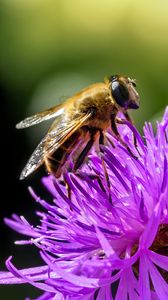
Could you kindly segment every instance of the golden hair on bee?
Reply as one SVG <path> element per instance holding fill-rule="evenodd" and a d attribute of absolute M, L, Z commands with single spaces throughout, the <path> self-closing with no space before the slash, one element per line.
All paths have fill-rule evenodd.
<path fill-rule="evenodd" d="M 24 179 L 37 169 L 44 163 L 49 173 L 51 173 L 56 177 L 60 177 L 66 168 L 66 164 L 70 157 L 72 157 L 74 164 L 73 171 L 76 171 L 83 163 L 94 142 L 98 140 L 100 145 L 104 143 L 104 134 L 107 128 L 111 127 L 113 134 L 128 151 L 132 156 L 136 158 L 128 146 L 123 140 L 120 135 L 117 128 L 117 123 L 125 123 L 117 117 L 117 113 L 120 111 L 124 114 L 126 119 L 130 122 L 132 121 L 128 113 L 128 109 L 137 109 L 139 106 L 139 96 L 135 88 L 136 86 L 136 81 L 125 76 L 119 75 L 114 75 L 104 80 L 104 82 L 93 84 L 71 97 L 69 98 L 63 103 L 36 114 L 25 119 L 16 125 L 17 129 L 25 128 L 53 118 L 56 118 L 45 136 L 39 144 L 28 161 L 20 176 L 20 179 Z M 137 148 L 135 136 L 134 139 L 134 143 L 136 148 Z"/>

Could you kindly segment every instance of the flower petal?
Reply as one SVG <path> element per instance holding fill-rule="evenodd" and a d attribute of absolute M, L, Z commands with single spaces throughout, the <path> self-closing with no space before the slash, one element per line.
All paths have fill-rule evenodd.
<path fill-rule="evenodd" d="M 148 251 L 148 255 L 152 262 L 157 265 L 161 268 L 167 271 L 168 271 L 168 258 L 167 256 L 161 255 L 152 251 Z"/>
<path fill-rule="evenodd" d="M 158 295 L 159 299 L 162 300 L 168 299 L 168 285 L 164 279 L 163 279 L 161 275 L 157 269 L 154 265 L 154 264 L 149 261 L 148 262 L 148 263 L 150 275 L 152 282 L 153 285 L 157 295 Z"/>
<path fill-rule="evenodd" d="M 149 279 L 149 273 L 148 269 L 147 260 L 145 252 L 142 252 L 140 257 L 139 272 L 139 287 L 140 299 L 146 299 L 151 300 L 150 284 Z"/>

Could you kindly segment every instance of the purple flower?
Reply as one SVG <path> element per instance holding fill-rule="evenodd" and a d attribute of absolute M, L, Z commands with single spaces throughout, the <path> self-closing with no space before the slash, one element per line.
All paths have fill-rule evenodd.
<path fill-rule="evenodd" d="M 88 163 L 83 165 L 78 174 L 66 173 L 63 183 L 52 176 L 43 178 L 43 183 L 53 197 L 53 203 L 40 199 L 31 188 L 30 193 L 42 207 L 42 211 L 36 213 L 40 219 L 40 226 L 33 227 L 25 218 L 13 215 L 12 219 L 5 219 L 6 224 L 18 232 L 31 238 L 15 242 L 19 244 L 33 244 L 39 248 L 40 254 L 44 262 L 43 266 L 22 270 L 18 270 L 12 263 L 11 257 L 5 262 L 9 272 L 0 272 L 0 284 L 29 283 L 44 292 L 37 300 L 95 300 L 127 300 L 168 300 L 168 168 L 168 107 L 162 121 L 157 124 L 157 131 L 155 136 L 150 122 L 144 125 L 144 140 L 132 125 L 119 125 L 119 129 L 122 136 L 134 153 L 139 157 L 137 161 L 112 137 L 111 133 L 106 133 L 107 145 L 102 147 L 102 157 L 93 151 L 90 155 Z M 132 139 L 132 130 L 135 134 L 138 142 L 139 155 L 135 149 Z M 70 190 L 70 197 L 68 197 L 67 186 Z"/>

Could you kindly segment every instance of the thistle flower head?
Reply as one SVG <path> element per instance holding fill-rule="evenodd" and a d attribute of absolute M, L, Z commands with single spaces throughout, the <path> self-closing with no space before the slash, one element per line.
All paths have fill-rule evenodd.
<path fill-rule="evenodd" d="M 35 199 L 43 209 L 36 213 L 40 219 L 40 225 L 33 227 L 25 218 L 13 215 L 12 219 L 6 219 L 5 222 L 13 229 L 31 238 L 16 242 L 20 244 L 33 244 L 37 247 L 44 262 L 43 266 L 22 270 L 18 270 L 13 264 L 10 258 L 5 262 L 9 272 L 0 272 L 0 284 L 29 283 L 43 291 L 43 295 L 37 299 L 82 300 L 106 299 L 123 300 L 128 299 L 133 300 L 159 300 L 168 299 L 168 167 L 168 107 L 161 123 L 157 123 L 157 130 L 155 135 L 150 123 L 145 123 L 143 139 L 134 127 L 128 123 L 124 126 L 119 126 L 120 133 L 132 151 L 138 156 L 137 160 L 132 157 L 123 146 L 113 138 L 110 132 L 106 134 L 107 140 L 107 145 L 101 148 L 101 156 L 94 151 L 90 154 L 88 163 L 84 165 L 77 174 L 66 172 L 63 183 L 51 176 L 42 179 L 45 186 L 53 196 L 53 202 L 51 203 L 39 198 L 31 188 L 30 191 Z M 133 131 L 138 142 L 138 150 L 137 154 L 133 142 L 132 133 Z"/>

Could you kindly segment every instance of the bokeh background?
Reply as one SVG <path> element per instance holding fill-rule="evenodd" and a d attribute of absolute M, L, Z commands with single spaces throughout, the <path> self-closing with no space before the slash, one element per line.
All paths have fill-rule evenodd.
<path fill-rule="evenodd" d="M 140 131 L 145 120 L 154 120 L 160 116 L 168 102 L 168 6 L 168 0 L 143 0 L 139 1 L 129 0 L 59 0 L 0 0 L 0 71 L 1 123 L 1 199 L 0 222 L 0 268 L 5 269 L 4 261 L 9 255 L 14 254 L 14 262 L 20 268 L 38 265 L 42 263 L 36 250 L 31 247 L 15 246 L 13 241 L 23 238 L 18 234 L 14 233 L 4 225 L 3 218 L 14 212 L 26 216 L 30 221 L 37 223 L 32 211 L 39 208 L 27 192 L 27 186 L 31 185 L 41 194 L 40 177 L 44 170 L 40 171 L 24 182 L 18 180 L 20 172 L 37 143 L 43 135 L 46 129 L 46 124 L 18 132 L 15 128 L 15 124 L 26 116 L 51 106 L 65 99 L 81 89 L 92 83 L 102 81 L 105 76 L 121 73 L 137 79 L 138 90 L 141 97 L 141 108 L 133 114 L 136 124 Z M 0 299 L 24 299 L 28 294 L 32 300 L 41 293 L 28 286 L 16 286 L 14 287 L 0 287 Z"/>

